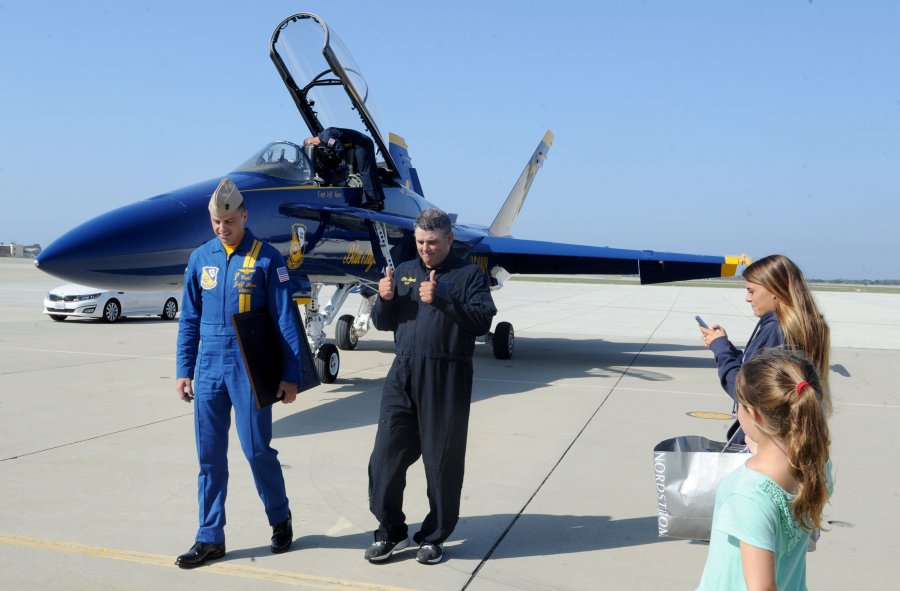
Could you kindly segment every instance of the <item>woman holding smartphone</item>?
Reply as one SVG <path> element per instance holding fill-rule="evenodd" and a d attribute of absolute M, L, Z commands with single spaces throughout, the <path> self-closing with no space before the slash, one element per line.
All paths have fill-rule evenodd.
<path fill-rule="evenodd" d="M 799 350 L 813 362 L 819 374 L 824 391 L 823 407 L 829 416 L 831 411 L 831 400 L 828 385 L 830 338 L 829 328 L 818 308 L 800 269 L 786 256 L 777 254 L 765 257 L 751 264 L 743 272 L 747 293 L 746 300 L 759 320 L 744 350 L 740 351 L 730 341 L 724 328 L 715 323 L 708 328 L 700 327 L 704 344 L 714 352 L 721 385 L 728 395 L 735 400 L 735 384 L 738 371 L 744 362 L 763 349 L 784 346 Z M 739 425 L 736 421 L 729 430 L 728 437 L 732 438 Z M 742 432 L 733 440 L 737 443 L 744 443 L 744 436 Z"/>

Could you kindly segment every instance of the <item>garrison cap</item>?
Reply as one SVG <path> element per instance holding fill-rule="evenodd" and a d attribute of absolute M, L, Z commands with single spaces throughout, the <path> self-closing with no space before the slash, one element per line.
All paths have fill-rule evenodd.
<path fill-rule="evenodd" d="M 232 181 L 226 177 L 219 184 L 212 195 L 209 204 L 209 209 L 212 214 L 221 217 L 229 214 L 237 210 L 243 203 L 243 198 L 240 192 Z"/>

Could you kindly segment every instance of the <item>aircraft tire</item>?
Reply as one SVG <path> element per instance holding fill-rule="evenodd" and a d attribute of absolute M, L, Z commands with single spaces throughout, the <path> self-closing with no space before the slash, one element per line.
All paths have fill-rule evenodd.
<path fill-rule="evenodd" d="M 115 323 L 121 316 L 121 305 L 116 299 L 111 299 L 103 306 L 102 321 L 109 323 Z"/>
<path fill-rule="evenodd" d="M 355 318 L 351 315 L 342 315 L 337 321 L 335 333 L 335 340 L 338 348 L 342 350 L 352 350 L 356 348 L 359 340 L 358 334 L 353 324 Z"/>
<path fill-rule="evenodd" d="M 493 334 L 492 343 L 494 356 L 498 359 L 511 359 L 514 349 L 514 332 L 512 324 L 508 322 L 499 322 Z"/>
<path fill-rule="evenodd" d="M 315 356 L 315 365 L 319 378 L 322 383 L 333 383 L 337 378 L 340 366 L 340 358 L 338 348 L 329 343 L 321 346 Z"/>
<path fill-rule="evenodd" d="M 163 320 L 173 320 L 176 315 L 178 310 L 178 306 L 177 301 L 173 298 L 169 298 L 164 305 L 163 311 L 160 315 Z"/>

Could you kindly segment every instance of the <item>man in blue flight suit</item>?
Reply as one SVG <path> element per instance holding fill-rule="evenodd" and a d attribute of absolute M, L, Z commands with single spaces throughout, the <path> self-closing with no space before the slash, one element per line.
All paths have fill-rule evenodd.
<path fill-rule="evenodd" d="M 242 196 L 232 181 L 225 177 L 212 195 L 209 206 L 211 223 L 216 236 L 193 252 L 186 269 L 177 348 L 176 390 L 183 401 L 195 401 L 194 416 L 196 444 L 200 468 L 198 479 L 199 527 L 193 547 L 175 561 L 180 568 L 192 568 L 224 556 L 225 503 L 228 479 L 227 452 L 232 407 L 242 449 L 250 465 L 256 487 L 273 530 L 271 552 L 280 553 L 289 550 L 293 537 L 291 515 L 282 472 L 276 450 L 272 449 L 272 406 L 257 409 L 231 320 L 232 315 L 264 306 L 268 307 L 282 337 L 284 370 L 278 394 L 284 404 L 295 400 L 300 379 L 300 338 L 289 279 L 284 259 L 278 250 L 256 238 L 245 226 L 248 216 Z"/>
<path fill-rule="evenodd" d="M 320 146 L 333 153 L 336 159 L 343 161 L 345 157 L 345 152 L 348 147 L 353 149 L 357 169 L 359 173 L 365 200 L 363 207 L 380 211 L 384 208 L 384 194 L 378 174 L 375 159 L 374 143 L 370 137 L 362 133 L 352 129 L 329 127 L 317 135 L 304 140 L 304 145 Z"/>
<path fill-rule="evenodd" d="M 443 558 L 442 544 L 458 523 L 473 376 L 472 358 L 476 336 L 487 334 L 496 311 L 485 274 L 475 265 L 451 255 L 453 235 L 448 214 L 436 209 L 423 210 L 415 222 L 415 240 L 419 258 L 399 265 L 393 273 L 388 267 L 379 283 L 379 294 L 371 317 L 378 330 L 394 330 L 396 356 L 384 384 L 378 429 L 369 465 L 369 507 L 379 523 L 374 542 L 364 553 L 369 562 L 382 561 L 408 546 L 408 530 L 402 506 L 407 470 L 421 455 L 426 473 L 429 512 L 413 539 L 419 546 L 416 558 L 422 564 L 436 564 Z"/>

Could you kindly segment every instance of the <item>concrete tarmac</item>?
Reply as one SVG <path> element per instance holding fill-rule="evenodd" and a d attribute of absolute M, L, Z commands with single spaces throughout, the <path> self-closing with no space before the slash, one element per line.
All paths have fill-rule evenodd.
<path fill-rule="evenodd" d="M 511 361 L 496 361 L 487 346 L 478 346 L 462 515 L 439 566 L 420 566 L 410 549 L 377 566 L 362 559 L 376 524 L 368 510 L 366 470 L 375 431 L 382 382 L 393 358 L 391 335 L 372 330 L 354 351 L 342 352 L 339 380 L 302 394 L 295 404 L 275 407 L 274 443 L 283 466 L 294 517 L 295 541 L 291 552 L 275 556 L 268 551 L 270 530 L 236 437 L 232 437 L 226 558 L 192 571 L 179 570 L 172 561 L 191 546 L 197 522 L 196 465 L 191 407 L 177 398 L 174 389 L 174 349 L 178 323 L 151 318 L 126 319 L 113 325 L 83 320 L 54 322 L 40 312 L 43 294 L 60 283 L 24 260 L 0 259 L 0 585 L 10 590 L 275 589 L 472 591 L 623 589 L 694 589 L 708 553 L 705 544 L 658 537 L 652 462 L 653 445 L 671 436 L 693 434 L 721 440 L 730 421 L 694 418 L 691 411 L 731 412 L 731 400 L 721 391 L 710 352 L 703 347 L 693 315 L 722 324 L 740 347 L 756 324 L 742 289 L 512 282 L 494 294 L 502 319 L 516 326 L 516 354 Z M 900 523 L 900 465 L 891 440 L 900 422 L 900 392 L 894 372 L 900 365 L 900 294 L 816 293 L 833 333 L 831 380 L 836 411 L 831 423 L 837 487 L 825 515 L 832 524 L 808 558 L 809 589 L 895 589 L 900 579 L 894 524 Z M 410 469 L 405 505 L 412 532 L 428 510 L 423 471 L 419 462 Z M 343 313 L 354 313 L 358 301 L 350 300 Z"/>

